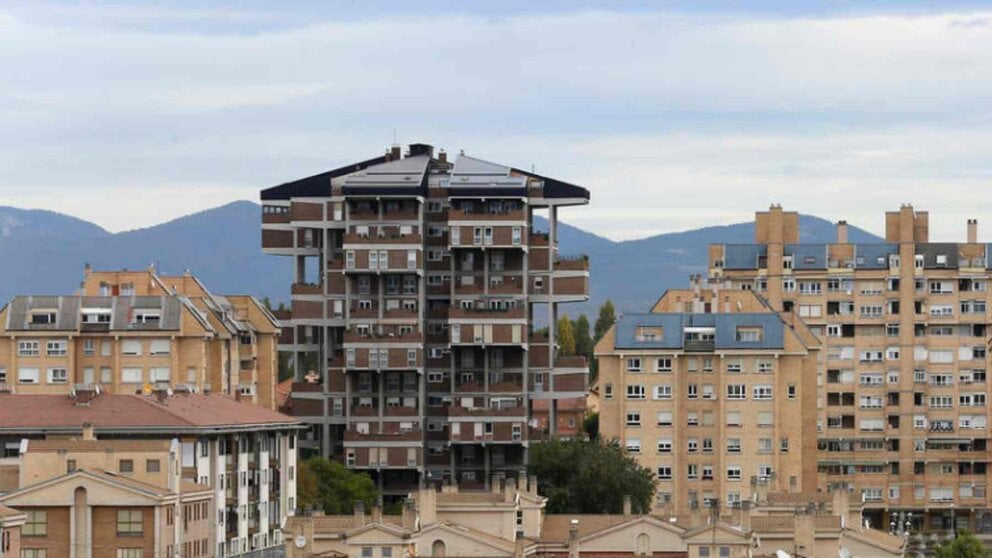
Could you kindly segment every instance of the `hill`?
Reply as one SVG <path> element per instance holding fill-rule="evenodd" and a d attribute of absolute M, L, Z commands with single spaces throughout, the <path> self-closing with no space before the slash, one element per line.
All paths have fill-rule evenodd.
<path fill-rule="evenodd" d="M 83 266 L 87 261 L 98 269 L 126 268 L 141 269 L 153 263 L 165 273 L 179 273 L 188 269 L 200 277 L 207 286 L 219 293 L 245 293 L 287 302 L 292 265 L 288 258 L 264 255 L 260 248 L 260 207 L 252 202 L 238 201 L 151 227 L 113 234 L 92 223 L 57 213 L 0 206 L 0 262 L 4 263 L 0 279 L 0 302 L 18 294 L 53 294 L 73 292 L 81 279 Z M 709 227 L 621 242 L 614 241 L 563 223 L 558 228 L 562 255 L 588 254 L 591 261 L 591 300 L 588 304 L 570 305 L 562 309 L 574 317 L 583 311 L 591 316 L 602 301 L 612 298 L 619 311 L 644 311 L 666 289 L 686 285 L 689 274 L 705 272 L 709 243 L 745 243 L 753 240 L 753 224 L 747 223 Z M 835 237 L 835 225 L 815 216 L 799 216 L 803 242 L 831 242 Z M 851 242 L 876 242 L 880 239 L 858 228 L 850 227 Z M 547 222 L 539 218 L 534 227 L 546 230 Z"/>

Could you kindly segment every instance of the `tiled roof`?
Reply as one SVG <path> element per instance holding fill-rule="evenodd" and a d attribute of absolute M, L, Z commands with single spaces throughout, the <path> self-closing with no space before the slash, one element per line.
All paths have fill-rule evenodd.
<path fill-rule="evenodd" d="M 857 540 L 861 540 L 870 544 L 893 550 L 901 549 L 905 543 L 905 538 L 875 529 L 865 529 L 861 530 L 853 529 L 845 529 L 842 536 L 849 536 Z"/>
<path fill-rule="evenodd" d="M 88 309 L 103 309 L 110 310 L 111 320 L 107 327 L 112 331 L 174 331 L 180 329 L 183 304 L 189 304 L 179 296 L 135 296 L 85 297 L 73 295 L 65 296 L 18 296 L 13 298 L 8 306 L 6 329 L 13 331 L 78 331 L 83 324 L 81 316 Z M 53 310 L 57 320 L 52 324 L 31 324 L 31 313 L 40 310 Z M 160 319 L 152 323 L 134 323 L 133 317 L 135 312 L 143 309 L 160 311 Z"/>
<path fill-rule="evenodd" d="M 24 513 L 18 510 L 0 504 L 0 519 L 20 515 Z"/>
<path fill-rule="evenodd" d="M 98 396 L 85 405 L 78 405 L 75 399 L 66 395 L 24 395 L 0 394 L 0 432 L 33 430 L 38 431 L 79 430 L 85 422 L 92 423 L 97 433 L 108 430 L 161 429 L 174 434 L 205 429 L 276 425 L 281 426 L 294 426 L 298 424 L 293 418 L 257 405 L 239 402 L 228 396 L 216 394 L 175 394 L 160 401 L 153 395 L 106 394 Z"/>
<path fill-rule="evenodd" d="M 543 521 L 540 542 L 564 542 L 568 540 L 571 522 L 574 518 L 578 520 L 578 534 L 580 538 L 637 519 L 641 516 L 608 515 L 558 514 L 546 514 Z"/>

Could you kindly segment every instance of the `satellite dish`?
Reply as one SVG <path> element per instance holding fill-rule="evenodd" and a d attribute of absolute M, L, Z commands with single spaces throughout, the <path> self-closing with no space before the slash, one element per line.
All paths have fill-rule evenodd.
<path fill-rule="evenodd" d="M 776 558 L 791 558 L 790 554 L 780 549 L 776 551 Z"/>
<path fill-rule="evenodd" d="M 852 556 L 851 552 L 848 548 L 844 547 L 846 548 L 842 548 L 838 551 L 839 557 L 840 558 L 851 558 Z"/>
<path fill-rule="evenodd" d="M 307 542 L 306 538 L 302 535 L 297 535 L 294 540 L 294 544 L 296 547 L 301 549 L 305 547 Z"/>

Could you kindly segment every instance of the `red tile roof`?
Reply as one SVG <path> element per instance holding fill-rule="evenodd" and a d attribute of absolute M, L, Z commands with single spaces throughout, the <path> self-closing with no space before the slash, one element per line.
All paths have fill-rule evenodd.
<path fill-rule="evenodd" d="M 97 396 L 87 404 L 78 405 L 75 399 L 66 395 L 28 395 L 0 394 L 0 431 L 51 430 L 79 430 L 84 423 L 92 423 L 96 431 L 122 429 L 166 429 L 174 433 L 190 430 L 260 426 L 293 426 L 299 424 L 295 419 L 257 405 L 239 402 L 228 396 L 216 394 L 176 394 L 159 401 L 154 395 L 106 394 Z"/>

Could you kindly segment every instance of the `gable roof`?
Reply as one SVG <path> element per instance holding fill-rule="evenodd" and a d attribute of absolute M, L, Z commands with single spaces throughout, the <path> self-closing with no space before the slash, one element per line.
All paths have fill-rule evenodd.
<path fill-rule="evenodd" d="M 514 552 L 516 545 L 515 541 L 505 539 L 477 529 L 454 522 L 446 521 L 448 522 L 437 523 L 427 526 L 420 531 L 420 535 L 422 536 L 436 530 L 442 530 L 455 535 L 465 537 L 475 542 L 484 544 L 490 547 L 507 552 L 511 554 Z"/>

